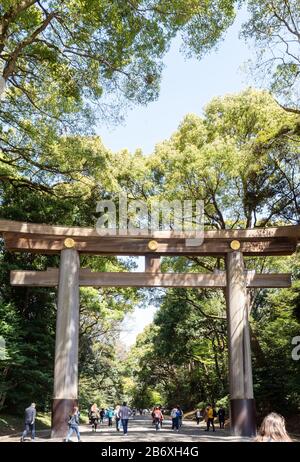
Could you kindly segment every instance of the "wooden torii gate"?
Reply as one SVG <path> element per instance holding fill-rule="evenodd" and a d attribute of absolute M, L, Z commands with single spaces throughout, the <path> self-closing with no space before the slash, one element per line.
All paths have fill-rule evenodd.
<path fill-rule="evenodd" d="M 78 345 L 79 323 L 79 286 L 110 287 L 174 287 L 197 288 L 226 288 L 229 360 L 230 407 L 231 429 L 234 435 L 252 436 L 256 431 L 248 315 L 248 302 L 247 289 L 252 288 L 282 288 L 291 286 L 291 274 L 257 274 L 245 271 L 243 256 L 272 256 L 291 255 L 296 249 L 300 236 L 300 226 L 288 226 L 273 228 L 265 228 L 205 231 L 203 243 L 197 247 L 186 245 L 186 239 L 194 236 L 192 232 L 158 231 L 146 237 L 142 234 L 134 236 L 119 235 L 102 237 L 92 228 L 68 227 L 0 220 L 0 232 L 9 251 L 45 254 L 60 254 L 60 267 L 38 272 L 34 271 L 11 271 L 11 285 L 18 286 L 58 287 L 54 381 L 54 390 L 52 412 L 52 437 L 63 437 L 66 433 L 67 417 L 78 399 Z M 160 260 L 161 256 L 204 256 L 225 257 L 226 272 L 209 274 L 195 273 L 160 273 Z M 110 272 L 102 273 L 80 268 L 79 254 L 126 256 L 146 256 L 145 272 Z"/>

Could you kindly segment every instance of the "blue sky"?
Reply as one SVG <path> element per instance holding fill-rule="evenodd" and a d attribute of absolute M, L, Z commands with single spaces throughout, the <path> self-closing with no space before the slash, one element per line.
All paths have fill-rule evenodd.
<path fill-rule="evenodd" d="M 194 59 L 187 60 L 179 51 L 181 41 L 175 40 L 164 60 L 165 66 L 162 78 L 160 95 L 158 100 L 145 107 L 136 107 L 128 113 L 123 125 L 109 128 L 99 126 L 97 131 L 106 146 L 115 152 L 126 147 L 131 151 L 141 147 L 145 154 L 150 154 L 157 143 L 169 137 L 177 128 L 179 124 L 187 113 L 195 113 L 201 115 L 202 109 L 213 97 L 241 91 L 252 83 L 251 77 L 241 70 L 244 63 L 253 57 L 253 53 L 238 36 L 241 24 L 247 16 L 243 12 L 238 15 L 233 26 L 229 29 L 217 51 L 212 52 L 200 62 Z M 127 316 L 123 324 L 123 330 L 120 340 L 128 346 L 133 344 L 137 335 L 152 321 L 155 311 L 154 307 L 150 306 L 146 308 L 137 308 L 133 314 Z M 144 265 L 144 260 L 141 256 L 138 261 L 137 271 L 143 271 Z"/>
<path fill-rule="evenodd" d="M 183 118 L 188 113 L 195 113 L 201 115 L 202 109 L 213 97 L 240 91 L 249 85 L 249 76 L 239 68 L 252 56 L 251 50 L 238 37 L 241 23 L 247 18 L 245 12 L 240 12 L 233 26 L 227 32 L 217 51 L 213 51 L 201 61 L 194 59 L 186 59 L 180 51 L 180 39 L 175 39 L 164 60 L 165 66 L 162 77 L 160 95 L 157 101 L 151 103 L 144 107 L 136 107 L 128 112 L 123 125 L 108 128 L 103 125 L 97 126 L 97 131 L 106 146 L 114 151 L 127 148 L 131 151 L 141 147 L 145 154 L 149 154 L 153 151 L 155 144 L 169 137 L 176 129 Z"/>

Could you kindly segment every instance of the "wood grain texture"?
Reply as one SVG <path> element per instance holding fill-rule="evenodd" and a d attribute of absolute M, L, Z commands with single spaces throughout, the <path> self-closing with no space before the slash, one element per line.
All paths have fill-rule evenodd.
<path fill-rule="evenodd" d="M 78 352 L 79 330 L 79 271 L 80 265 L 78 252 L 73 249 L 65 249 L 61 254 L 59 274 L 57 276 L 59 280 L 58 300 L 57 305 L 56 332 L 55 355 L 54 380 L 54 399 L 60 399 L 77 400 L 78 396 Z M 50 275 L 54 275 L 54 271 L 45 271 Z"/>
<path fill-rule="evenodd" d="M 148 248 L 149 239 L 124 238 L 116 237 L 106 238 L 108 237 L 88 238 L 74 238 L 76 250 L 82 254 L 105 255 L 123 255 L 134 256 L 153 255 L 153 251 Z M 230 245 L 230 241 L 212 239 L 212 240 L 207 239 L 200 246 L 187 246 L 185 240 L 173 238 L 169 240 L 157 239 L 158 247 L 154 254 L 158 256 L 174 256 L 178 255 L 187 256 L 225 256 L 228 252 L 232 252 Z M 20 234 L 8 233 L 3 233 L 6 249 L 10 251 L 20 251 L 33 253 L 50 254 L 58 253 L 65 248 L 64 243 L 64 237 L 59 238 L 35 237 L 21 236 Z M 295 252 L 297 242 L 288 238 L 271 239 L 273 240 L 255 241 L 242 241 L 240 249 L 245 256 L 289 255 Z"/>
<path fill-rule="evenodd" d="M 7 220 L 0 220 L 0 233 L 7 232 L 20 233 L 24 235 L 36 235 L 48 237 L 60 236 L 67 237 L 100 237 L 95 228 L 90 227 L 70 227 L 55 225 L 29 223 Z M 249 240 L 247 239 L 257 240 L 275 238 L 294 238 L 300 241 L 300 225 L 263 228 L 215 230 L 204 231 L 204 239 L 228 239 Z M 172 231 L 154 231 L 147 234 L 147 239 L 166 238 L 166 239 L 177 238 L 190 238 L 197 237 L 195 231 L 186 231 L 182 232 Z M 141 230 L 139 234 L 135 233 L 135 238 L 145 238 L 145 231 Z M 117 236 L 128 237 L 128 233 L 124 233 L 122 230 L 117 230 Z M 110 234 L 116 232 L 114 229 Z"/>
<path fill-rule="evenodd" d="M 80 270 L 79 275 L 79 286 L 106 287 L 187 287 L 222 288 L 226 286 L 226 277 L 225 273 L 218 274 L 190 273 L 182 273 L 130 272 L 92 272 L 85 268 Z M 10 274 L 10 281 L 13 286 L 21 286 L 54 287 L 58 285 L 58 269 L 51 269 L 47 271 L 35 271 L 13 270 Z M 291 286 L 291 274 L 246 274 L 246 284 L 248 288 L 282 288 Z"/>

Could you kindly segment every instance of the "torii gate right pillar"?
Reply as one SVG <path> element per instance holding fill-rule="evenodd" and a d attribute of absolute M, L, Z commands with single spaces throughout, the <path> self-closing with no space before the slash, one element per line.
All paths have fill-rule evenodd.
<path fill-rule="evenodd" d="M 228 331 L 229 367 L 230 407 L 231 430 L 234 435 L 241 436 L 254 436 L 256 432 L 256 415 L 253 391 L 251 356 L 248 313 L 248 305 L 246 279 L 243 256 L 242 251 L 232 251 L 227 254 L 226 262 L 227 286 L 227 309 Z"/>

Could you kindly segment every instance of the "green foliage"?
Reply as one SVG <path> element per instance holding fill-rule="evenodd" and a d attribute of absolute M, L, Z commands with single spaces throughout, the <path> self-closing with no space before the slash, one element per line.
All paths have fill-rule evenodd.
<path fill-rule="evenodd" d="M 36 0 L 25 0 L 21 2 L 9 1 L 0 2 L 0 71 L 6 83 L 6 91 L 0 107 L 0 181 L 7 183 L 37 189 L 42 189 L 60 194 L 55 186 L 80 181 L 79 186 L 86 188 L 91 170 L 101 162 L 103 148 L 96 149 L 96 156 L 83 155 L 81 135 L 92 135 L 96 112 L 101 119 L 120 120 L 123 108 L 134 103 L 145 104 L 158 96 L 162 67 L 162 59 L 169 46 L 171 39 L 178 33 L 183 33 L 188 50 L 200 56 L 214 47 L 234 17 L 233 7 L 235 0 L 209 0 L 201 4 L 196 0 L 146 0 L 64 1 L 54 0 L 45 4 Z"/>
<path fill-rule="evenodd" d="M 132 389 L 131 393 L 131 401 L 132 405 L 138 409 L 150 409 L 158 405 L 164 405 L 163 397 L 160 392 L 156 389 L 152 388 L 148 386 L 137 386 Z"/>
<path fill-rule="evenodd" d="M 24 430 L 24 416 L 6 415 L 8 414 L 1 413 L 0 422 L 0 436 L 4 435 L 15 434 Z M 49 430 L 51 427 L 51 413 L 42 413 L 37 410 L 36 423 L 36 430 Z"/>
<path fill-rule="evenodd" d="M 300 113 L 300 97 L 299 93 L 300 73 L 300 6 L 298 0 L 248 0 L 247 2 L 250 18 L 243 26 L 242 34 L 250 43 L 254 42 L 257 53 L 257 61 L 259 73 L 263 77 L 264 85 L 268 84 L 272 92 L 297 112 Z M 257 72 L 257 68 L 253 72 Z"/>
<path fill-rule="evenodd" d="M 209 294 L 199 295 L 194 291 L 178 290 L 168 291 L 156 316 L 153 324 L 138 338 L 136 346 L 132 350 L 128 360 L 130 365 L 130 369 L 137 382 L 137 396 L 141 398 L 148 408 L 150 399 L 147 393 L 149 389 L 154 389 L 159 393 L 167 407 L 180 404 L 186 409 L 196 405 L 199 399 L 213 401 L 220 394 L 224 393 L 226 385 L 226 357 L 223 353 L 225 346 L 226 331 L 224 331 L 224 322 L 221 318 L 214 323 L 206 314 L 206 303 L 209 303 Z M 188 303 L 187 298 L 193 302 Z"/>
<path fill-rule="evenodd" d="M 256 311 L 255 319 L 253 323 L 253 330 L 259 340 L 260 350 L 254 350 L 254 372 L 255 394 L 261 411 L 266 412 L 273 410 L 289 412 L 293 412 L 300 409 L 300 391 L 299 386 L 300 372 L 299 361 L 292 360 L 291 353 L 293 348 L 292 341 L 293 337 L 299 336 L 300 326 L 299 320 L 295 316 L 295 309 L 297 305 L 297 299 L 299 292 L 299 280 L 296 280 L 292 288 L 279 291 L 269 291 L 260 302 L 259 310 Z M 299 257 L 294 261 L 292 269 L 299 271 Z"/>
<path fill-rule="evenodd" d="M 217 408 L 224 407 L 222 408 L 229 409 L 230 407 L 230 399 L 229 395 L 227 395 L 217 400 L 215 404 Z"/>
<path fill-rule="evenodd" d="M 265 226 L 274 220 L 291 218 L 295 211 L 299 215 L 299 183 L 295 180 L 299 174 L 299 136 L 290 139 L 288 133 L 297 123 L 297 117 L 282 110 L 268 93 L 249 89 L 239 94 L 215 98 L 207 105 L 203 118 L 188 114 L 171 138 L 157 146 L 155 154 L 149 160 L 152 178 L 158 181 L 156 195 L 161 198 L 176 199 L 196 198 L 204 201 L 204 211 L 206 225 L 214 228 Z M 286 129 L 286 135 L 277 138 L 277 134 Z"/>

